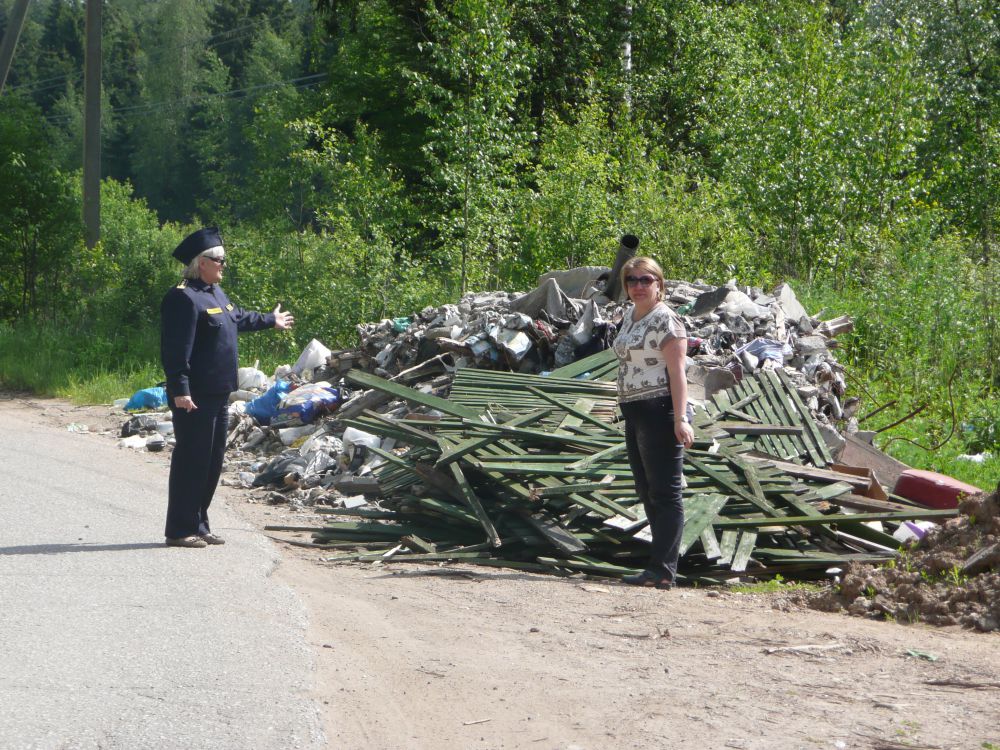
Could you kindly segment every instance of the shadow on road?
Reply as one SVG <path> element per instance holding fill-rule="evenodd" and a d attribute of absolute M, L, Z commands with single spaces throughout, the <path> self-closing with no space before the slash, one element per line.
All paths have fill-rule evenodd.
<path fill-rule="evenodd" d="M 80 552 L 125 551 L 155 548 L 165 548 L 163 543 L 147 542 L 149 543 L 117 544 L 91 544 L 87 543 L 73 544 L 52 544 L 0 547 L 0 556 L 11 555 L 58 554 Z"/>

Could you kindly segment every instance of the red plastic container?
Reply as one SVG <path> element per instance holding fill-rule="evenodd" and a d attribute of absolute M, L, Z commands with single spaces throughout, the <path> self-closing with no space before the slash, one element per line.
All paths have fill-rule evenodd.
<path fill-rule="evenodd" d="M 925 470 L 907 469 L 901 473 L 892 493 L 930 508 L 946 509 L 957 508 L 959 496 L 977 494 L 983 490 L 946 475 Z"/>

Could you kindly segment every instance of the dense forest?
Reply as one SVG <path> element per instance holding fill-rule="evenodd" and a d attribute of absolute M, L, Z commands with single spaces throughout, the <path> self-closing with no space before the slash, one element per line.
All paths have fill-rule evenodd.
<path fill-rule="evenodd" d="M 86 249 L 81 224 L 84 3 L 80 0 L 34 0 L 0 102 L 0 343 L 0 379 L 52 389 L 86 380 L 90 371 L 155 370 L 158 302 L 176 272 L 168 253 L 184 233 L 205 223 L 221 226 L 233 261 L 227 288 L 244 306 L 267 307 L 280 300 L 298 315 L 297 332 L 251 343 L 246 356 L 286 356 L 314 335 L 331 345 L 352 345 L 354 324 L 454 300 L 465 290 L 530 288 L 546 269 L 610 263 L 620 234 L 634 232 L 672 277 L 763 286 L 788 280 L 812 308 L 857 317 L 841 356 L 867 398 L 931 405 L 915 432 L 926 445 L 949 435 L 953 393 L 961 435 L 953 451 L 1000 449 L 1000 316 L 997 224 L 1000 178 L 1000 8 L 983 0 L 337 0 L 109 0 L 104 4 L 102 242 Z M 13 0 L 0 0 L 0 27 L 5 27 Z"/>

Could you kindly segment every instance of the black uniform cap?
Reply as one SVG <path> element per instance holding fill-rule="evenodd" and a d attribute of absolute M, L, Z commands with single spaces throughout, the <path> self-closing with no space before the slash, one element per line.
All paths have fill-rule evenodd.
<path fill-rule="evenodd" d="M 208 227 L 196 231 L 185 238 L 172 253 L 173 257 L 185 264 L 189 263 L 197 256 L 206 250 L 223 245 L 218 227 Z"/>

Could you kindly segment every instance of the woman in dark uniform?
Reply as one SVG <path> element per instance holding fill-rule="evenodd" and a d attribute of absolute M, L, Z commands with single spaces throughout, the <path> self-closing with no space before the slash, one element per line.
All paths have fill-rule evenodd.
<path fill-rule="evenodd" d="M 166 376 L 168 401 L 172 414 L 176 442 L 171 461 L 165 537 L 167 546 L 198 547 L 225 542 L 211 531 L 207 512 L 221 473 L 228 430 L 228 396 L 237 386 L 237 333 L 269 328 L 288 329 L 295 323 L 293 316 L 277 307 L 270 313 L 246 311 L 234 306 L 219 285 L 226 265 L 225 251 L 217 228 L 207 228 L 196 231 L 183 240 L 172 255 L 186 265 L 184 279 L 166 294 L 161 305 L 161 359 Z"/>

